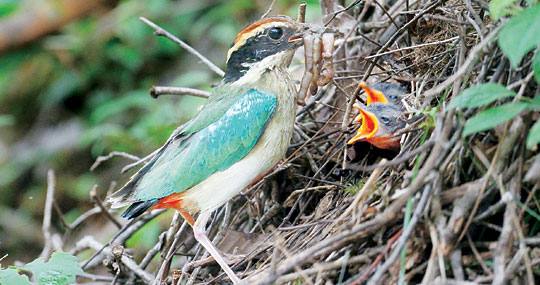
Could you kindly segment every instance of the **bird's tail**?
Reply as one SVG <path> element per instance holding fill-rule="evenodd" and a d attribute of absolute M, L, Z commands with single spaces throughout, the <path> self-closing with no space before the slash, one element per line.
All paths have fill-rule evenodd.
<path fill-rule="evenodd" d="M 136 172 L 124 186 L 120 189 L 112 194 L 107 198 L 107 202 L 109 202 L 112 208 L 120 208 L 135 203 L 146 202 L 138 200 L 135 196 L 136 190 L 139 183 L 142 178 L 152 167 L 157 159 L 161 154 L 161 149 L 152 159 Z"/>
<path fill-rule="evenodd" d="M 121 217 L 129 219 L 135 218 L 141 215 L 142 214 L 151 207 L 159 200 L 157 199 L 152 199 L 152 200 L 136 202 L 132 204 L 125 210 L 121 216 Z"/>
<path fill-rule="evenodd" d="M 145 201 L 141 201 L 135 197 L 136 190 L 140 181 L 151 169 L 155 163 L 172 142 L 179 143 L 188 137 L 181 134 L 184 127 L 183 125 L 175 130 L 164 145 L 156 151 L 152 158 L 142 167 L 138 170 L 122 188 L 110 195 L 107 199 L 111 206 L 111 208 L 120 208 L 126 206 L 130 206 L 122 215 L 122 217 L 129 218 L 133 218 L 138 216 L 157 202 L 158 199 L 156 199 Z"/>

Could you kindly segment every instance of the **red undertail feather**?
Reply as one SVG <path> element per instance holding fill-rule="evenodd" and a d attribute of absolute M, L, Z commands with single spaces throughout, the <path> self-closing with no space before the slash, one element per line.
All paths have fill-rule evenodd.
<path fill-rule="evenodd" d="M 173 193 L 159 200 L 153 205 L 151 209 L 164 209 L 171 208 L 179 210 L 182 209 L 183 211 L 182 203 L 183 197 L 182 199 L 183 193 Z"/>
<path fill-rule="evenodd" d="M 182 195 L 183 197 L 183 193 L 173 193 L 159 200 L 152 206 L 151 210 L 158 209 L 166 209 L 170 208 L 175 209 L 180 213 L 185 220 L 187 220 L 190 225 L 193 226 L 195 222 L 194 218 L 186 211 L 182 205 L 183 200 Z"/>

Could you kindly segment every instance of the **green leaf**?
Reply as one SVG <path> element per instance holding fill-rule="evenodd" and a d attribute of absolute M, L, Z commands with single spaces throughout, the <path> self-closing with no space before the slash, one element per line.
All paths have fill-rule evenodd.
<path fill-rule="evenodd" d="M 18 272 L 19 270 L 15 267 L 8 267 L 10 268 L 2 269 L 0 267 L 0 284 L 5 285 L 22 285 L 31 284 L 27 276 L 23 275 L 19 275 Z"/>
<path fill-rule="evenodd" d="M 45 263 L 43 262 L 43 258 L 39 258 L 23 267 L 23 269 L 31 271 L 33 273 L 34 279 L 39 284 L 54 284 L 61 285 L 75 283 L 76 281 L 75 276 L 84 273 L 82 269 L 78 266 L 77 258 L 68 253 L 62 252 L 55 252 L 51 257 L 49 261 Z"/>
<path fill-rule="evenodd" d="M 0 18 L 4 17 L 11 14 L 16 11 L 19 7 L 20 5 L 19 0 L 0 0 Z"/>
<path fill-rule="evenodd" d="M 530 103 L 532 104 L 528 105 L 528 109 L 534 111 L 540 111 L 540 95 L 537 95 Z"/>
<path fill-rule="evenodd" d="M 492 0 L 489 4 L 489 10 L 493 20 L 497 21 L 502 15 L 503 17 L 506 8 L 511 5 L 514 4 L 515 0 Z"/>
<path fill-rule="evenodd" d="M 540 44 L 540 17 L 540 2 L 534 5 L 517 14 L 510 20 L 503 27 L 498 40 L 499 45 L 504 54 L 508 57 L 513 68 L 517 67 L 525 54 Z"/>
<path fill-rule="evenodd" d="M 526 144 L 528 149 L 532 149 L 536 147 L 539 142 L 540 144 L 540 121 L 538 121 L 534 123 L 534 124 L 531 128 L 527 137 Z"/>
<path fill-rule="evenodd" d="M 534 58 L 532 63 L 534 75 L 537 82 L 538 83 L 540 83 L 540 51 L 537 51 Z"/>
<path fill-rule="evenodd" d="M 468 108 L 484 106 L 489 104 L 499 99 L 504 98 L 515 95 L 515 92 L 507 89 L 503 86 L 498 84 L 492 83 L 488 83 L 470 87 L 465 90 L 458 96 L 452 100 L 448 108 L 459 108 L 466 107 Z"/>
<path fill-rule="evenodd" d="M 463 136 L 465 136 L 492 128 L 515 117 L 528 106 L 528 103 L 520 102 L 512 102 L 493 108 L 483 111 L 472 117 L 468 119 L 465 125 L 463 132 Z"/>

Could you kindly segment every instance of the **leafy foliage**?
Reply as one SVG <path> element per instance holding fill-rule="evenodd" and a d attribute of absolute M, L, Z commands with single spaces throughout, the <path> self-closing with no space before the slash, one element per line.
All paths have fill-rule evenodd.
<path fill-rule="evenodd" d="M 0 284 L 7 285 L 16 284 L 18 285 L 31 284 L 26 276 L 17 273 L 21 270 L 26 270 L 32 272 L 34 280 L 41 285 L 50 285 L 48 284 L 63 285 L 76 283 L 75 276 L 84 273 L 77 263 L 77 258 L 68 253 L 62 252 L 54 252 L 48 262 L 43 262 L 43 258 L 39 258 L 24 266 L 19 268 L 13 266 L 6 269 L 0 269 Z"/>
<path fill-rule="evenodd" d="M 540 83 L 540 52 L 537 52 L 533 60 L 533 70 L 535 78 L 538 83 Z"/>
<path fill-rule="evenodd" d="M 492 83 L 488 83 L 470 87 L 452 101 L 448 108 L 461 108 L 466 107 L 468 108 L 484 106 L 493 102 L 500 99 L 515 95 L 515 92 L 507 89 L 503 86 L 498 84 Z"/>
<path fill-rule="evenodd" d="M 538 96 L 531 102 L 511 102 L 492 108 L 480 112 L 467 120 L 463 132 L 463 136 L 465 136 L 490 129 L 513 118 L 526 109 L 535 110 L 540 109 L 540 96 Z M 450 103 L 449 108 L 470 108 L 486 106 L 500 99 L 503 99 L 511 96 L 515 96 L 515 92 L 507 89 L 501 85 L 488 83 L 471 87 L 465 90 Z M 527 138 L 527 147 L 530 149 L 534 148 L 540 141 L 540 125 L 537 121 L 531 129 Z"/>
<path fill-rule="evenodd" d="M 7 285 L 20 285 L 31 284 L 27 276 L 18 274 L 19 270 L 15 267 L 10 267 L 2 270 L 0 265 L 0 284 Z"/>
<path fill-rule="evenodd" d="M 6 16 L 10 14 L 11 14 L 17 10 L 20 4 L 18 0 L 0 0 L 0 17 Z"/>
<path fill-rule="evenodd" d="M 531 6 L 518 13 L 503 26 L 498 41 L 499 47 L 508 58 L 513 68 L 517 68 L 524 56 L 540 44 L 540 3 L 529 3 Z M 490 129 L 513 118 L 526 109 L 538 110 L 540 105 L 536 101 L 540 98 L 538 97 L 532 102 L 512 102 L 480 112 L 467 120 L 463 132 L 463 136 Z M 499 84 L 487 83 L 468 88 L 451 102 L 448 108 L 465 108 L 482 107 L 501 99 L 516 95 L 514 91 L 510 90 Z M 514 0 L 495 0 L 490 3 L 490 12 L 495 20 L 502 16 L 510 13 L 508 7 L 514 4 Z M 527 148 L 533 149 L 540 141 L 540 125 L 537 121 L 532 127 L 527 138 Z M 540 83 L 540 57 L 537 51 L 532 61 L 532 67 L 536 81 Z"/>
<path fill-rule="evenodd" d="M 40 284 L 56 284 L 60 285 L 73 283 L 76 281 L 74 276 L 84 273 L 77 263 L 77 258 L 68 253 L 60 252 L 54 252 L 48 262 L 43 262 L 43 258 L 39 258 L 21 268 L 32 272 L 35 280 Z"/>
<path fill-rule="evenodd" d="M 499 18 L 503 16 L 511 13 L 511 9 L 508 8 L 517 1 L 513 0 L 491 0 L 489 4 L 489 10 L 491 15 L 494 20 L 498 20 Z"/>
<path fill-rule="evenodd" d="M 523 102 L 511 102 L 506 104 L 493 108 L 483 111 L 468 119 L 466 123 L 463 131 L 463 135 L 465 136 L 481 131 L 493 128 L 494 127 L 513 118 L 526 108 L 528 104 Z"/>
<path fill-rule="evenodd" d="M 512 67 L 516 68 L 520 62 L 524 55 L 540 44 L 540 17 L 540 3 L 539 2 L 514 16 L 505 25 L 501 31 L 498 43 L 502 51 L 509 59 Z"/>
<path fill-rule="evenodd" d="M 534 149 L 537 144 L 540 143 L 540 121 L 537 121 L 532 127 L 529 132 L 529 134 L 527 138 L 526 144 L 528 149 Z"/>

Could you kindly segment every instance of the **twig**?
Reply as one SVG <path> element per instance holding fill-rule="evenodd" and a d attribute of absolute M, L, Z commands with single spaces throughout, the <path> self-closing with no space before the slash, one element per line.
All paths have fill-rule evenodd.
<path fill-rule="evenodd" d="M 300 279 L 304 275 L 308 276 L 316 274 L 320 272 L 326 272 L 334 270 L 342 267 L 345 263 L 345 261 L 347 265 L 353 265 L 359 263 L 367 263 L 371 260 L 366 256 L 361 255 L 359 256 L 355 256 L 348 259 L 342 258 L 338 260 L 331 262 L 323 264 L 319 264 L 318 268 L 311 268 L 300 271 L 302 272 L 298 272 L 287 274 L 282 276 L 277 279 L 275 284 L 285 284 L 285 283 Z"/>
<path fill-rule="evenodd" d="M 158 242 L 149 250 L 139 265 L 142 269 L 145 269 L 152 260 L 156 254 L 160 251 L 163 246 L 164 240 L 166 233 L 167 232 L 163 232 L 158 238 Z"/>
<path fill-rule="evenodd" d="M 152 86 L 149 91 L 151 96 L 154 98 L 158 98 L 161 95 L 190 95 L 203 98 L 207 98 L 209 97 L 211 93 L 209 92 L 197 89 L 184 87 L 178 87 L 156 86 Z"/>
<path fill-rule="evenodd" d="M 70 225 L 66 220 L 57 202 L 55 201 L 53 201 L 53 206 L 58 216 L 59 217 L 62 224 L 67 230 L 72 230 L 71 226 Z"/>
<path fill-rule="evenodd" d="M 433 42 L 420 44 L 414 46 L 410 46 L 384 52 L 369 56 L 363 58 L 368 59 L 377 58 L 382 56 L 391 54 L 402 51 L 420 48 L 433 45 L 438 45 L 443 43 L 455 41 L 455 40 L 459 39 L 459 36 L 458 36 L 447 39 Z"/>
<path fill-rule="evenodd" d="M 359 165 L 353 165 L 351 164 L 347 166 L 347 169 L 358 171 L 366 171 L 364 172 L 372 171 L 378 168 L 385 168 L 387 167 L 401 164 L 405 162 L 419 154 L 430 149 L 436 143 L 431 140 L 425 143 L 421 146 L 409 152 L 403 153 L 405 152 L 399 153 L 404 155 L 400 156 L 396 156 L 393 160 L 386 162 L 381 161 L 377 164 L 365 166 Z"/>
<path fill-rule="evenodd" d="M 84 273 L 80 275 L 77 275 L 78 279 L 79 277 L 81 278 L 88 279 L 93 281 L 97 281 L 112 282 L 113 280 L 113 278 L 108 276 L 104 276 L 87 273 Z"/>
<path fill-rule="evenodd" d="M 467 235 L 467 239 L 472 252 L 473 252 L 473 254 L 481 266 L 485 273 L 487 273 L 490 277 L 493 273 L 485 263 L 482 257 L 478 251 L 472 240 L 469 235 L 468 233 Z"/>
<path fill-rule="evenodd" d="M 360 207 L 360 203 L 362 203 L 366 197 L 369 192 L 373 188 L 375 184 L 378 180 L 382 173 L 383 169 L 382 167 L 377 167 L 374 171 L 369 177 L 361 189 L 356 195 L 355 198 L 348 208 L 342 214 L 339 218 L 337 218 L 335 223 L 337 223 L 341 220 L 350 215 L 353 215 L 354 218 L 358 215 L 357 211 Z M 387 161 L 384 158 L 379 164 L 383 164 Z M 332 226 L 328 228 L 329 230 Z"/>
<path fill-rule="evenodd" d="M 438 0 L 425 9 L 420 11 L 414 18 L 409 21 L 395 32 L 387 41 L 381 48 L 379 48 L 375 56 L 377 56 L 382 53 L 394 43 L 398 38 L 401 34 L 403 32 L 410 26 L 415 23 L 425 14 L 438 7 L 442 1 Z M 371 62 L 367 69 L 363 78 L 365 81 L 369 76 L 375 65 L 376 61 Z"/>
<path fill-rule="evenodd" d="M 450 256 L 450 262 L 452 267 L 452 271 L 456 280 L 460 281 L 464 281 L 465 276 L 463 268 L 461 258 L 462 260 L 462 256 L 461 249 L 455 249 Z"/>
<path fill-rule="evenodd" d="M 140 17 L 139 19 L 151 27 L 155 30 L 154 34 L 158 36 L 163 36 L 171 40 L 179 45 L 190 53 L 196 56 L 213 71 L 217 74 L 222 77 L 224 76 L 225 72 L 223 71 L 208 59 L 193 48 L 184 42 L 168 32 L 156 24 L 149 20 L 144 17 Z"/>
<path fill-rule="evenodd" d="M 445 81 L 430 89 L 424 93 L 425 100 L 422 107 L 429 105 L 433 97 L 437 95 L 443 91 L 452 84 L 459 78 L 465 74 L 471 65 L 475 62 L 478 55 L 492 40 L 494 40 L 499 31 L 502 26 L 497 26 L 488 36 L 468 52 L 468 56 L 464 63 L 460 66 L 458 70 L 447 79 Z"/>
<path fill-rule="evenodd" d="M 101 212 L 101 209 L 97 206 L 95 206 L 95 207 L 89 210 L 82 214 L 73 221 L 70 225 L 70 227 L 71 229 L 75 229 L 87 219 L 92 216 Z"/>
<path fill-rule="evenodd" d="M 134 155 L 128 153 L 116 151 L 114 151 L 104 156 L 99 156 L 90 168 L 90 171 L 94 171 L 100 164 L 110 159 L 115 156 L 125 157 L 126 158 L 137 161 L 141 159 L 140 158 Z"/>
<path fill-rule="evenodd" d="M 44 246 L 43 250 L 40 255 L 42 257 L 48 257 L 50 254 L 53 246 L 51 228 L 51 222 L 53 203 L 54 198 L 55 182 L 55 175 L 52 169 L 47 172 L 47 192 L 44 210 L 44 215 L 42 227 L 42 230 L 44 238 Z"/>
<path fill-rule="evenodd" d="M 77 250 L 71 252 L 74 254 L 83 250 L 84 249 L 89 248 L 93 249 L 97 251 L 101 250 L 104 254 L 109 256 L 113 256 L 111 249 L 105 247 L 91 236 L 86 236 L 78 242 L 77 242 L 75 247 Z M 147 284 L 151 282 L 154 278 L 152 275 L 141 268 L 131 259 L 125 255 L 121 255 L 120 261 L 129 269 L 138 276 L 142 278 Z"/>
<path fill-rule="evenodd" d="M 361 2 L 363 0 L 355 0 L 355 1 L 343 9 L 335 12 L 333 14 L 331 17 L 324 25 L 325 26 L 329 25 L 338 15 L 350 9 Z"/>
<path fill-rule="evenodd" d="M 91 198 L 94 202 L 101 210 L 101 211 L 105 216 L 108 219 L 116 225 L 118 229 L 121 229 L 122 227 L 121 223 L 114 217 L 111 214 L 108 210 L 103 204 L 102 200 L 100 199 L 97 190 L 98 187 L 96 183 L 90 192 L 90 196 Z"/>
<path fill-rule="evenodd" d="M 303 23 L 305 23 L 305 18 L 306 8 L 307 4 L 305 2 L 301 2 L 299 5 L 298 9 L 298 13 L 297 18 L 298 22 Z"/>
<path fill-rule="evenodd" d="M 423 212 L 431 192 L 432 188 L 429 184 L 423 191 L 422 196 L 411 218 L 407 227 L 403 232 L 402 236 L 398 240 L 397 244 L 389 258 L 379 268 L 368 282 L 367 284 L 377 284 L 382 277 L 382 276 L 390 267 L 397 259 L 401 252 L 401 250 L 405 245 L 410 235 L 414 229 L 420 217 L 420 214 Z"/>
<path fill-rule="evenodd" d="M 397 29 L 399 29 L 400 28 L 398 24 L 395 21 L 390 13 L 385 9 L 383 5 L 378 2 L 377 0 L 373 0 L 378 7 L 379 5 L 379 7 L 383 12 L 389 19 L 396 28 Z"/>
<path fill-rule="evenodd" d="M 168 237 L 169 240 L 166 241 L 167 245 L 169 243 L 172 237 L 173 237 L 172 241 L 168 248 L 164 248 L 167 252 L 163 251 L 162 254 L 165 254 L 156 278 L 155 283 L 159 285 L 158 280 L 160 280 L 168 269 L 171 260 L 175 253 L 178 248 L 177 248 L 180 241 L 181 236 L 188 227 L 188 222 L 185 220 L 181 223 L 178 221 L 182 218 L 178 218 L 177 225 L 174 225 L 175 230 L 178 224 L 180 226 L 174 234 L 174 236 Z M 175 217 L 177 216 L 175 212 Z"/>
<path fill-rule="evenodd" d="M 134 233 L 148 222 L 166 211 L 165 209 L 161 210 L 156 210 L 144 215 L 130 221 L 126 224 L 104 245 L 98 250 L 88 259 L 81 265 L 81 269 L 85 270 L 86 268 L 91 267 L 91 263 L 95 258 L 101 254 L 103 250 L 104 250 L 114 242 L 118 240 L 121 244 Z"/>
<path fill-rule="evenodd" d="M 272 1 L 269 7 L 265 13 L 261 16 L 261 19 L 266 18 L 271 12 L 275 4 L 276 0 L 272 0 Z M 301 3 L 300 5 L 302 5 Z"/>
<path fill-rule="evenodd" d="M 402 227 L 398 232 L 391 237 L 388 241 L 384 251 L 382 252 L 362 275 L 358 281 L 361 282 L 365 282 L 372 270 L 381 262 L 384 257 L 390 250 L 393 245 L 396 241 L 401 235 L 403 231 Z"/>
<path fill-rule="evenodd" d="M 124 173 L 138 165 L 143 163 L 153 158 L 162 148 L 159 148 L 157 149 L 148 155 L 132 163 L 127 165 L 122 168 L 121 173 Z M 170 140 L 174 135 L 174 133 L 173 133 L 168 140 Z"/>

